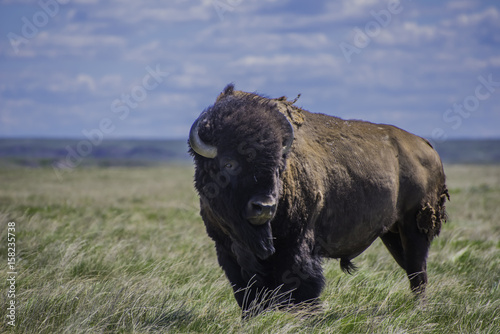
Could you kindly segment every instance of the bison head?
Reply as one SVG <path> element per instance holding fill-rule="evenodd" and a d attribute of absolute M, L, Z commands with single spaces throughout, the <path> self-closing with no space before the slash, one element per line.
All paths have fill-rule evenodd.
<path fill-rule="evenodd" d="M 190 151 L 195 161 L 195 186 L 201 198 L 201 210 L 204 220 L 231 238 L 235 248 L 248 250 L 260 259 L 265 259 L 274 253 L 272 230 L 271 224 L 276 213 L 281 189 L 280 176 L 286 165 L 286 159 L 293 141 L 293 128 L 288 120 L 278 109 L 277 102 L 254 94 L 235 91 L 233 85 L 228 85 L 221 94 L 214 105 L 205 110 L 193 124 L 189 136 Z"/>

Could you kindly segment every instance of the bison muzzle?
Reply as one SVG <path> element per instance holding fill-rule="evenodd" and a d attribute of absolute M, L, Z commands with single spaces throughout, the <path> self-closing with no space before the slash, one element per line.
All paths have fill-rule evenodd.
<path fill-rule="evenodd" d="M 442 163 L 429 141 L 393 126 L 340 118 L 312 113 L 297 107 L 285 98 L 270 99 L 256 94 L 237 91 L 229 84 L 212 106 L 205 110 L 193 124 L 189 137 L 190 152 L 195 162 L 195 187 L 200 197 L 200 210 L 208 235 L 214 240 L 219 263 L 233 287 L 235 297 L 245 316 L 257 313 L 268 307 L 282 307 L 296 304 L 315 305 L 324 285 L 321 262 L 323 257 L 339 259 L 341 268 L 348 273 L 355 268 L 351 261 L 380 237 L 396 261 L 407 273 L 412 291 L 421 295 L 427 283 L 426 262 L 431 241 L 439 232 L 446 218 L 444 202 L 448 195 Z"/>

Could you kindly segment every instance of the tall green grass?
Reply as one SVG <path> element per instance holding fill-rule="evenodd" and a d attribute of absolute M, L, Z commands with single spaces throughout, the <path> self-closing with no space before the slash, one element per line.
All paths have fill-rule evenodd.
<path fill-rule="evenodd" d="M 324 265 L 327 284 L 321 296 L 322 309 L 313 314 L 295 312 L 271 311 L 245 321 L 240 320 L 240 311 L 233 297 L 231 287 L 217 263 L 213 244 L 206 234 L 199 213 L 198 199 L 192 187 L 192 167 L 81 169 L 65 174 L 61 182 L 51 169 L 0 169 L 0 313 L 2 317 L 0 332 L 31 333 L 330 333 L 500 333 L 500 166 L 445 166 L 452 200 L 447 206 L 450 219 L 432 245 L 428 265 L 429 284 L 425 301 L 415 300 L 409 290 L 408 280 L 379 240 L 354 261 L 360 269 L 352 276 L 343 274 L 335 260 L 326 260 Z M 16 327 L 11 327 L 4 316 L 7 306 L 7 221 L 15 221 L 17 242 Z"/>

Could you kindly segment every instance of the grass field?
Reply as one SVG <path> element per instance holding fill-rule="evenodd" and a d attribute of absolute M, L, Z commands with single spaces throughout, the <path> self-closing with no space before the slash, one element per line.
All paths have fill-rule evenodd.
<path fill-rule="evenodd" d="M 353 262 L 360 268 L 352 277 L 342 273 L 336 260 L 327 260 L 324 264 L 327 285 L 321 296 L 323 310 L 308 316 L 279 311 L 268 312 L 246 321 L 241 321 L 239 309 L 233 297 L 231 287 L 217 263 L 213 244 L 206 234 L 198 210 L 198 200 L 192 186 L 192 168 L 184 166 L 145 168 L 81 168 L 66 174 L 61 181 L 50 168 L 0 170 L 0 263 L 1 283 L 0 304 L 2 317 L 0 332 L 33 333 L 371 333 L 500 333 L 500 166 L 447 165 L 446 170 L 452 200 L 447 206 L 450 219 L 432 245 L 428 265 L 429 283 L 426 303 L 415 301 L 410 292 L 407 279 L 379 240 Z M 8 324 L 7 312 L 9 283 L 6 279 L 8 270 L 7 223 L 15 222 L 16 249 L 15 328 Z"/>

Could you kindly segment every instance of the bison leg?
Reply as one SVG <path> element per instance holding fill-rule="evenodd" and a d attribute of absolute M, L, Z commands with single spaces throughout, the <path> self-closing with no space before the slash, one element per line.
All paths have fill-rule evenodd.
<path fill-rule="evenodd" d="M 426 234 L 421 232 L 418 228 L 416 220 L 417 215 L 415 211 L 414 211 L 407 215 L 407 218 L 400 228 L 400 233 L 402 245 L 404 252 L 404 267 L 410 281 L 411 290 L 417 294 L 420 294 L 424 292 L 427 282 L 427 276 L 426 267 L 427 257 L 430 246 L 430 240 Z"/>
<path fill-rule="evenodd" d="M 247 282 L 243 278 L 241 272 L 241 266 L 239 265 L 234 257 L 225 247 L 218 243 L 216 243 L 216 248 L 218 261 L 225 273 L 233 288 L 235 298 L 240 308 L 244 309 L 245 292 L 244 288 L 247 287 Z"/>
<path fill-rule="evenodd" d="M 269 308 L 286 308 L 298 304 L 312 310 L 318 305 L 318 298 L 324 285 L 324 280 L 320 258 L 299 255 L 290 257 L 281 258 L 275 262 L 259 262 L 247 254 L 242 254 L 239 248 L 234 246 L 229 250 L 223 243 L 216 243 L 216 248 L 218 260 L 232 286 L 235 298 L 242 311 L 243 318 L 254 316 Z M 239 264 L 240 259 L 244 265 Z"/>
<path fill-rule="evenodd" d="M 216 243 L 216 248 L 218 261 L 232 286 L 235 298 L 243 313 L 242 314 L 244 318 L 250 315 L 254 315 L 259 313 L 271 305 L 266 299 L 269 290 L 262 282 L 264 278 L 258 271 L 265 269 L 260 267 L 256 260 L 250 256 L 247 259 L 246 265 L 252 264 L 253 273 L 249 268 L 243 268 L 237 261 L 238 255 L 245 257 L 245 254 L 240 254 L 240 248 L 233 246 L 233 250 L 237 250 L 238 254 L 235 254 L 221 243 Z"/>
<path fill-rule="evenodd" d="M 426 264 L 428 252 L 430 245 L 430 241 L 427 235 L 418 229 L 416 221 L 416 214 L 412 213 L 407 215 L 407 219 L 405 219 L 403 224 L 398 223 L 399 227 L 399 232 L 393 232 L 390 231 L 380 237 L 388 250 L 396 261 L 407 273 L 410 283 L 411 290 L 417 294 L 420 294 L 424 292 L 427 281 Z"/>
<path fill-rule="evenodd" d="M 278 307 L 289 303 L 291 291 L 285 290 L 283 286 L 277 285 L 274 278 L 270 275 L 270 271 L 265 263 L 260 263 L 249 253 L 245 254 L 244 250 L 233 244 L 231 251 L 221 243 L 216 243 L 216 248 L 218 260 L 232 286 L 235 298 L 242 311 L 242 318 L 246 318 L 254 316 L 271 307 Z M 240 265 L 238 259 L 244 263 L 244 266 Z"/>
<path fill-rule="evenodd" d="M 282 274 L 277 276 L 281 278 L 283 285 L 283 290 L 291 293 L 290 303 L 296 304 L 305 303 L 315 304 L 324 286 L 324 277 L 322 271 L 321 260 L 318 258 L 310 258 L 301 263 L 296 263 L 283 270 L 282 268 Z"/>
<path fill-rule="evenodd" d="M 384 244 L 398 264 L 404 269 L 406 270 L 405 263 L 405 257 L 401 239 L 400 234 L 396 232 L 388 232 L 380 237 Z"/>

